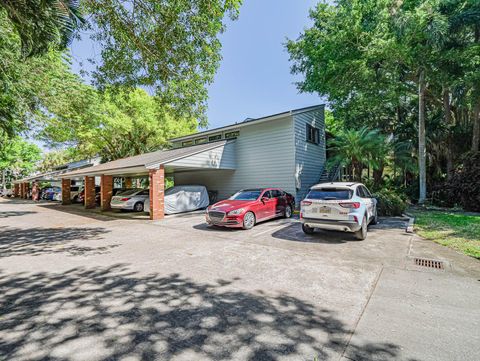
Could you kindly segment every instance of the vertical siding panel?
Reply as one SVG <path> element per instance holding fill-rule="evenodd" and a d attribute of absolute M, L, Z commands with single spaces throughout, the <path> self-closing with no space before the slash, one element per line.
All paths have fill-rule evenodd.
<path fill-rule="evenodd" d="M 310 187 L 318 182 L 326 160 L 326 154 L 324 112 L 324 106 L 323 107 L 300 113 L 293 116 L 295 128 L 295 166 L 296 172 L 299 172 L 300 176 L 301 187 L 297 189 L 296 196 L 297 203 L 304 198 Z M 313 126 L 320 130 L 320 145 L 313 144 L 306 141 L 306 127 L 307 123 Z"/>

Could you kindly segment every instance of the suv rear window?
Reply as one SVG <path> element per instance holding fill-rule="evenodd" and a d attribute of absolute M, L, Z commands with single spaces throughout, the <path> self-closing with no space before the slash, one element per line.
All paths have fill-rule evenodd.
<path fill-rule="evenodd" d="M 353 194 L 353 191 L 348 189 L 328 188 L 322 188 L 320 189 L 311 189 L 306 198 L 308 199 L 327 200 L 346 200 L 351 198 Z"/>

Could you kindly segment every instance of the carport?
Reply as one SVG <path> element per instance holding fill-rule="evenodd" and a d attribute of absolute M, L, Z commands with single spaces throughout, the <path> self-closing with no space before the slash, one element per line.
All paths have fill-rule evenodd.
<path fill-rule="evenodd" d="M 52 171 L 38 174 L 18 180 L 14 180 L 14 196 L 26 199 L 28 198 L 28 193 L 31 186 L 32 194 L 39 193 L 39 189 L 38 182 L 54 182 L 60 180 L 59 175 L 63 172 L 59 171 Z"/>
<path fill-rule="evenodd" d="M 70 172 L 61 175 L 62 181 L 62 204 L 70 204 L 70 185 L 72 180 L 83 179 L 85 196 L 84 208 L 95 208 L 95 177 L 100 177 L 100 206 L 102 211 L 110 211 L 110 203 L 113 192 L 113 177 L 122 177 L 126 179 L 128 184 L 131 177 L 148 177 L 150 186 L 150 219 L 157 220 L 164 218 L 164 201 L 165 179 L 166 175 L 172 175 L 178 172 L 193 172 L 197 170 L 235 170 L 234 140 L 225 140 L 217 142 L 197 145 L 188 147 L 166 150 L 161 150 L 125 158 Z"/>

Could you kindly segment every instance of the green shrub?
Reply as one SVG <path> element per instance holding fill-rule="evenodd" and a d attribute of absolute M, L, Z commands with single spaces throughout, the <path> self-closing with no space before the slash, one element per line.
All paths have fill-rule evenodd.
<path fill-rule="evenodd" d="M 451 180 L 446 184 L 445 188 L 448 192 L 448 197 L 446 202 L 450 204 L 460 204 L 464 210 L 478 212 L 480 212 L 480 152 L 470 152 L 465 155 L 462 160 L 462 164 L 457 168 Z"/>
<path fill-rule="evenodd" d="M 388 189 L 384 189 L 374 193 L 374 196 L 377 200 L 377 210 L 379 216 L 397 216 L 402 215 L 406 208 L 407 204 L 405 198 L 394 191 Z"/>

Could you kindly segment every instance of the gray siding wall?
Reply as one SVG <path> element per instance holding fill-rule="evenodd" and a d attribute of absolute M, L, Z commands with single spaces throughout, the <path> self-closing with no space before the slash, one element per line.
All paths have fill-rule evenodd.
<path fill-rule="evenodd" d="M 310 187 L 318 182 L 326 160 L 325 128 L 324 117 L 324 107 L 294 115 L 295 137 L 295 172 L 298 176 L 300 183 L 300 187 L 297 191 L 296 196 L 296 201 L 299 202 L 304 198 Z M 320 144 L 317 145 L 306 141 L 306 124 L 312 125 L 320 130 Z"/>
<path fill-rule="evenodd" d="M 184 158 L 171 162 L 166 164 L 166 167 L 185 167 L 224 169 L 236 169 L 235 150 L 235 141 L 221 146 Z"/>
<path fill-rule="evenodd" d="M 254 124 L 240 128 L 240 134 L 234 143 L 236 158 L 236 171 L 210 171 L 176 172 L 175 177 L 175 184 L 203 184 L 210 190 L 217 190 L 219 199 L 224 199 L 243 188 L 258 187 L 279 187 L 295 195 L 295 139 L 292 115 L 284 118 L 259 124 Z"/>

